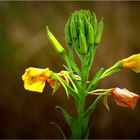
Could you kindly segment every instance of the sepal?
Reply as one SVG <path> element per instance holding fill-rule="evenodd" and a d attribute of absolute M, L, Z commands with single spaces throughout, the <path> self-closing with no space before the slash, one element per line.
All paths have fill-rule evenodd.
<path fill-rule="evenodd" d="M 103 103 L 107 109 L 109 112 L 110 110 L 110 109 L 108 105 L 108 95 L 105 95 L 103 98 Z"/>

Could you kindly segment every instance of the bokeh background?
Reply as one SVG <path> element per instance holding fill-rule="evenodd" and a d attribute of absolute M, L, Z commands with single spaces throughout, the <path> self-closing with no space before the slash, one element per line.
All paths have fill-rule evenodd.
<path fill-rule="evenodd" d="M 74 106 L 73 99 L 67 100 L 64 90 L 61 87 L 56 94 L 52 96 L 52 90 L 47 83 L 43 94 L 41 94 L 24 90 L 21 76 L 24 72 L 25 69 L 31 66 L 42 68 L 48 67 L 55 72 L 59 72 L 63 67 L 64 62 L 62 58 L 58 56 L 54 50 L 50 45 L 47 38 L 45 27 L 47 25 L 66 49 L 64 31 L 65 23 L 72 12 L 79 9 L 88 9 L 95 12 L 98 19 L 104 16 L 104 24 L 105 26 L 101 44 L 97 51 L 93 67 L 91 73 L 90 78 L 92 78 L 98 69 L 102 66 L 106 69 L 108 68 L 120 59 L 127 57 L 135 53 L 140 53 L 140 2 L 102 2 L 82 1 L 76 2 L 60 1 L 50 2 L 52 1 L 40 2 L 0 2 L 0 138 L 53 138 L 63 138 L 55 127 L 48 122 L 57 122 L 68 136 L 70 136 L 70 130 L 65 122 L 61 113 L 55 109 L 56 104 L 62 106 L 74 115 L 76 111 Z M 109 100 L 110 111 L 108 111 L 101 102 L 97 107 L 94 113 L 91 117 L 90 123 L 94 123 L 90 131 L 90 138 L 140 138 L 140 101 L 138 101 L 136 108 L 132 110 L 120 107 L 115 104 L 114 99 L 110 97 Z M 140 94 L 140 74 L 136 74 L 131 71 L 125 70 L 105 79 L 100 83 L 99 88 L 109 88 L 117 86 L 121 88 L 125 87 L 129 90 Z M 92 102 L 94 98 L 90 96 L 87 100 L 87 106 Z"/>

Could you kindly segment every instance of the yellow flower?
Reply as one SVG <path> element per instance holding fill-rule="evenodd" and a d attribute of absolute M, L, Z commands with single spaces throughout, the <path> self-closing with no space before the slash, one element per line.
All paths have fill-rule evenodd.
<path fill-rule="evenodd" d="M 48 78 L 50 78 L 50 74 L 51 72 L 48 68 L 44 69 L 34 68 L 35 67 L 31 67 L 26 69 L 24 74 L 22 75 L 22 79 L 24 82 L 24 88 L 27 90 L 39 92 L 41 92 L 39 93 L 43 92 L 44 86 L 45 88 L 45 83 Z"/>
<path fill-rule="evenodd" d="M 122 60 L 122 67 L 125 68 L 130 69 L 137 73 L 140 73 L 140 53 L 138 54 L 136 54 Z"/>

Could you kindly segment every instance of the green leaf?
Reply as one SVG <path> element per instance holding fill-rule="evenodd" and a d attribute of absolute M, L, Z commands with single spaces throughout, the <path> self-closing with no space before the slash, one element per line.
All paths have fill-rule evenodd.
<path fill-rule="evenodd" d="M 110 111 L 110 107 L 109 109 L 107 98 L 108 100 L 108 96 L 104 96 L 103 99 L 103 103 L 107 109 L 109 111 Z"/>
<path fill-rule="evenodd" d="M 100 79 L 100 78 L 104 71 L 104 68 L 100 68 L 100 69 L 96 74 L 90 84 L 88 88 L 87 87 L 87 92 L 92 91 L 90 90 L 94 90 L 92 89 L 95 88 L 97 84 Z"/>
<path fill-rule="evenodd" d="M 59 131 L 65 140 L 67 139 L 65 134 L 64 133 L 62 129 L 58 124 L 54 122 L 50 122 L 50 124 L 52 124 L 56 126 L 56 127 Z"/>
<path fill-rule="evenodd" d="M 55 107 L 61 111 L 63 115 L 65 120 L 70 127 L 71 127 L 74 120 L 75 120 L 66 110 L 59 106 L 57 106 Z"/>
<path fill-rule="evenodd" d="M 90 116 L 92 112 L 93 112 L 96 107 L 96 106 L 102 98 L 104 96 L 101 95 L 97 97 L 94 101 L 85 112 L 84 115 L 84 117 L 86 117 Z"/>
<path fill-rule="evenodd" d="M 90 132 L 89 128 L 88 128 L 86 133 L 84 137 L 82 138 L 84 139 L 88 139 L 89 135 L 89 130 Z"/>

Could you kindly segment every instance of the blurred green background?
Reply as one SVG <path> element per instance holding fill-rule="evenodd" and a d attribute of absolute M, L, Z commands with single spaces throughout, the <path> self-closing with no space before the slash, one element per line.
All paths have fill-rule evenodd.
<path fill-rule="evenodd" d="M 59 111 L 55 109 L 56 104 L 62 106 L 68 110 L 71 114 L 75 115 L 75 107 L 72 99 L 67 100 L 64 90 L 60 88 L 56 95 L 51 96 L 52 90 L 47 83 L 43 94 L 36 93 L 24 90 L 21 75 L 24 73 L 25 69 L 31 66 L 42 68 L 48 67 L 55 72 L 59 72 L 63 67 L 64 62 L 49 44 L 46 33 L 45 26 L 48 25 L 50 29 L 61 43 L 66 49 L 64 31 L 65 23 L 72 12 L 79 9 L 88 9 L 95 12 L 98 19 L 104 16 L 104 31 L 101 44 L 97 51 L 95 58 L 94 65 L 91 72 L 90 78 L 92 78 L 97 70 L 102 66 L 106 69 L 108 68 L 120 59 L 127 57 L 132 54 L 140 52 L 140 2 L 103 2 L 81 1 L 77 2 L 55 1 L 56 2 L 47 1 L 45 2 L 0 2 L 0 80 L 0 138 L 62 138 L 56 127 L 48 123 L 53 121 L 57 122 L 63 129 L 67 136 L 70 136 L 70 131 L 64 120 L 62 115 Z M 110 112 L 105 108 L 102 102 L 98 105 L 94 113 L 91 117 L 90 123 L 93 123 L 90 133 L 90 138 L 140 138 L 140 101 L 138 101 L 136 108 L 132 110 L 120 107 L 115 104 L 114 99 L 110 97 L 109 100 Z M 100 84 L 98 88 L 107 88 L 116 87 L 125 88 L 136 93 L 140 93 L 140 75 L 127 70 L 125 70 L 103 80 Z M 90 96 L 87 100 L 87 106 L 93 101 L 94 97 Z"/>

